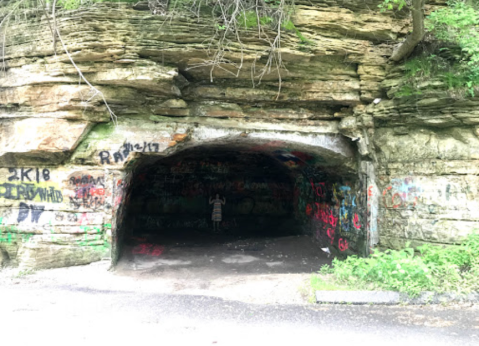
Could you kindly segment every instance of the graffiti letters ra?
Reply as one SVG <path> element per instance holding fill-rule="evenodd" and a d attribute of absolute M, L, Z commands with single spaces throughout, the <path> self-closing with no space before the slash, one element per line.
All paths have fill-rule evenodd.
<path fill-rule="evenodd" d="M 131 152 L 159 152 L 160 147 L 159 143 L 150 142 L 146 142 L 133 144 L 126 142 L 118 151 L 114 152 L 104 150 L 99 153 L 100 164 L 111 164 L 113 160 L 115 164 L 116 163 L 122 162 L 127 159 Z"/>

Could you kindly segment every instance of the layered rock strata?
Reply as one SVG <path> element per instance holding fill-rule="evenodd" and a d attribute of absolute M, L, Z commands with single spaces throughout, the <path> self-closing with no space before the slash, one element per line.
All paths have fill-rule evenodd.
<path fill-rule="evenodd" d="M 378 0 L 365 1 L 317 0 L 299 1 L 292 20 L 306 42 L 294 32 L 283 31 L 279 52 L 282 62 L 281 68 L 268 68 L 269 49 L 255 27 L 243 33 L 240 42 L 232 40 L 224 54 L 224 62 L 211 69 L 211 39 L 218 33 L 208 17 L 195 18 L 185 14 L 155 16 L 144 10 L 145 6 L 101 3 L 86 9 L 58 12 L 57 23 L 60 35 L 54 48 L 48 18 L 43 14 L 9 23 L 4 60 L 4 72 L 0 78 L 0 244 L 3 262 L 26 267 L 49 267 L 81 264 L 104 258 L 117 258 L 121 235 L 119 231 L 126 208 L 131 169 L 146 156 L 167 156 L 188 147 L 218 142 L 228 146 L 244 142 L 250 151 L 253 142 L 269 153 L 267 146 L 289 152 L 302 150 L 316 157 L 308 171 L 319 171 L 336 166 L 338 174 L 355 174 L 354 195 L 363 205 L 351 211 L 348 221 L 365 236 L 368 246 L 402 247 L 405 242 L 455 244 L 479 226 L 478 189 L 479 131 L 478 100 L 474 98 L 456 100 L 444 92 L 428 93 L 412 98 L 394 98 L 394 91 L 402 77 L 401 68 L 388 63 L 394 44 L 403 39 L 409 28 L 407 16 L 395 16 L 377 11 Z M 311 200 L 299 201 L 296 212 L 312 219 L 321 217 L 319 211 L 306 210 L 315 200 L 321 181 L 314 181 Z M 335 197 L 333 184 L 330 189 L 331 216 L 340 220 L 348 195 L 344 193 Z M 338 222 L 333 246 L 343 249 L 347 233 Z M 93 87 L 81 81 L 72 60 Z M 321 225 L 321 232 L 328 233 L 332 222 Z M 310 186 L 311 174 L 302 178 Z M 114 125 L 104 99 L 113 113 Z"/>

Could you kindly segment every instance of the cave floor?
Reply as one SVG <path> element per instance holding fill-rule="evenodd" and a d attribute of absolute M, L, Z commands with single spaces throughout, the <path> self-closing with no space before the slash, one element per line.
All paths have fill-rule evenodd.
<path fill-rule="evenodd" d="M 262 303 L 266 302 L 305 303 L 310 295 L 309 280 L 312 273 L 318 271 L 322 265 L 332 263 L 330 259 L 321 251 L 318 244 L 313 242 L 310 237 L 301 235 L 276 237 L 269 236 L 241 238 L 230 235 L 205 235 L 201 236 L 191 236 L 182 241 L 167 236 L 161 237 L 130 237 L 124 247 L 122 256 L 115 269 L 115 276 L 132 277 L 146 284 L 156 287 L 159 291 L 171 293 L 207 295 L 242 301 Z"/>

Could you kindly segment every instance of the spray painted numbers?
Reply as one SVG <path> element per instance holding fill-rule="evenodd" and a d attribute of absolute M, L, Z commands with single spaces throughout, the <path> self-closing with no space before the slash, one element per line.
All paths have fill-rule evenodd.
<path fill-rule="evenodd" d="M 13 175 L 8 177 L 8 181 L 13 181 L 30 182 L 35 181 L 39 183 L 42 181 L 50 181 L 50 173 L 49 169 L 29 168 L 9 168 L 9 173 Z"/>
<path fill-rule="evenodd" d="M 349 247 L 349 244 L 347 240 L 342 238 L 341 237 L 338 241 L 338 247 L 341 252 L 342 252 L 346 251 Z"/>
<path fill-rule="evenodd" d="M 122 161 L 126 160 L 131 152 L 159 152 L 160 144 L 152 142 L 146 142 L 133 144 L 126 142 L 118 151 L 114 152 L 104 150 L 99 153 L 100 163 L 103 164 L 110 164 L 114 160 L 115 163 L 124 162 Z"/>

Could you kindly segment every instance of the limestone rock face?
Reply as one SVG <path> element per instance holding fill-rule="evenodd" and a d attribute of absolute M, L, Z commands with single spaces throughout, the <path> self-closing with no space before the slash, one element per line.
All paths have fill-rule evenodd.
<path fill-rule="evenodd" d="M 62 119 L 50 119 L 31 118 L 19 120 L 11 119 L 0 120 L 0 165 L 5 166 L 12 166 L 21 165 L 25 162 L 34 163 L 41 163 L 46 161 L 52 164 L 58 164 L 70 154 L 76 147 L 81 139 L 88 131 L 91 126 L 86 121 L 73 121 Z"/>
<path fill-rule="evenodd" d="M 240 42 L 232 40 L 221 59 L 212 69 L 216 28 L 209 17 L 194 18 L 189 15 L 152 15 L 147 2 L 110 4 L 106 2 L 73 11 L 58 11 L 58 28 L 69 54 L 58 39 L 55 49 L 45 14 L 11 22 L 5 52 L 5 72 L 0 77 L 0 265 L 16 265 L 26 268 L 43 268 L 83 264 L 110 257 L 114 262 L 119 253 L 123 236 L 120 232 L 128 204 L 133 172 L 140 164 L 195 147 L 223 147 L 260 152 L 277 158 L 294 173 L 298 188 L 295 213 L 312 235 L 324 232 L 339 251 L 346 251 L 349 246 L 358 252 L 378 244 L 387 247 L 401 247 L 409 240 L 414 245 L 425 243 L 456 244 L 479 225 L 479 98 L 453 98 L 437 80 L 421 87 L 422 95 L 395 97 L 405 70 L 388 62 L 394 46 L 408 33 L 408 16 L 395 17 L 376 9 L 383 0 L 299 0 L 292 20 L 298 32 L 283 30 L 280 47 L 273 57 L 282 64 L 269 66 L 270 48 L 254 27 L 241 33 Z M 326 194 L 319 180 L 323 172 L 338 181 Z M 444 6 L 445 0 L 436 0 L 427 7 Z M 347 216 L 343 210 L 353 205 L 358 208 Z M 91 85 L 79 80 L 79 70 Z M 351 185 L 338 184 L 354 177 Z M 276 34 L 265 29 L 268 40 Z"/>

